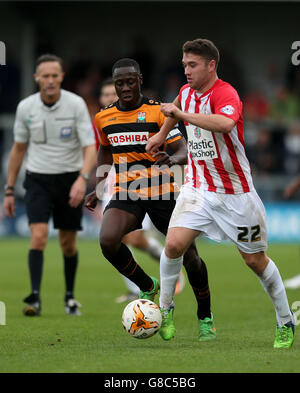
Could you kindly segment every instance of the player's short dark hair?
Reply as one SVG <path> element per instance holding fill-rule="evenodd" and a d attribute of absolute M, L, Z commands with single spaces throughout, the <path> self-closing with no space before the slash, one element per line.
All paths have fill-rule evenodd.
<path fill-rule="evenodd" d="M 138 62 L 133 59 L 128 58 L 124 58 L 122 59 L 121 59 L 116 62 L 115 63 L 112 68 L 112 74 L 113 74 L 116 68 L 130 67 L 134 67 L 134 68 L 139 75 L 141 73 L 139 64 L 138 63 Z"/>
<path fill-rule="evenodd" d="M 63 60 L 59 57 L 53 54 L 44 54 L 40 56 L 39 56 L 37 60 L 36 61 L 36 70 L 40 64 L 46 62 L 57 62 L 60 64 L 62 71 L 63 69 Z"/>
<path fill-rule="evenodd" d="M 209 61 L 214 60 L 215 60 L 216 64 L 216 70 L 220 60 L 220 56 L 219 52 L 217 48 L 213 42 L 207 39 L 205 39 L 197 38 L 197 39 L 190 41 L 185 42 L 182 48 L 184 54 L 185 53 L 191 53 L 202 57 Z"/>

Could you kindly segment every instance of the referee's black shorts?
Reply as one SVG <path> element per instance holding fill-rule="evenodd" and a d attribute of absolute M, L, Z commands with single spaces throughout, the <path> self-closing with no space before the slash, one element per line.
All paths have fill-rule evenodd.
<path fill-rule="evenodd" d="M 126 211 L 137 216 L 138 222 L 136 229 L 142 229 L 142 223 L 146 214 L 147 213 L 157 230 L 166 235 L 167 233 L 169 222 L 176 203 L 176 200 L 138 200 L 134 201 L 129 199 L 125 200 L 112 199 L 107 205 L 104 212 L 111 208 L 114 208 Z"/>
<path fill-rule="evenodd" d="M 23 185 L 26 191 L 25 198 L 26 209 L 29 222 L 29 224 L 36 223 L 47 223 L 52 215 L 55 228 L 65 230 L 81 230 L 82 208 L 83 202 L 76 208 L 71 207 L 69 204 L 69 193 L 72 185 L 78 176 L 79 172 L 74 172 L 59 174 L 42 174 L 26 171 L 26 177 Z"/>

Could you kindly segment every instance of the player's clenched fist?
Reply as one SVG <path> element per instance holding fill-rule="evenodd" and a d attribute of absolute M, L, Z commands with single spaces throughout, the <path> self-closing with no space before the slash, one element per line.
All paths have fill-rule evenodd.
<path fill-rule="evenodd" d="M 94 192 L 89 193 L 86 197 L 84 206 L 91 211 L 95 211 L 94 210 L 97 204 L 98 200 L 96 193 L 96 191 L 92 191 Z"/>
<path fill-rule="evenodd" d="M 168 117 L 177 117 L 176 114 L 177 116 L 180 112 L 180 109 L 173 103 L 162 103 L 160 107 L 163 114 Z"/>
<path fill-rule="evenodd" d="M 154 154 L 159 151 L 160 146 L 164 144 L 165 140 L 165 138 L 162 134 L 158 133 L 153 136 L 154 137 L 149 138 L 148 142 L 146 146 L 146 152 L 150 154 Z"/>

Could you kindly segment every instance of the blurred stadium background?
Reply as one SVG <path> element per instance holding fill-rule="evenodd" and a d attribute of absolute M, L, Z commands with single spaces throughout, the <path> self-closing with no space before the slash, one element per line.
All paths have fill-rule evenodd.
<path fill-rule="evenodd" d="M 0 236 L 28 236 L 28 225 L 24 214 L 22 178 L 21 174 L 17 188 L 18 206 L 15 221 L 5 219 L 2 208 L 3 189 L 6 179 L 8 156 L 13 140 L 13 125 L 16 106 L 21 99 L 37 91 L 32 77 L 36 57 L 41 54 L 51 52 L 64 58 L 66 75 L 63 87 L 80 95 L 85 99 L 92 118 L 99 109 L 98 97 L 100 82 L 110 75 L 113 63 L 121 57 L 132 57 L 140 63 L 144 78 L 144 95 L 164 101 L 172 100 L 185 80 L 181 63 L 181 47 L 186 40 L 202 37 L 212 39 L 220 49 L 221 59 L 218 76 L 231 83 L 238 91 L 244 103 L 245 135 L 248 156 L 251 163 L 256 187 L 267 208 L 270 242 L 300 242 L 300 193 L 287 202 L 283 197 L 283 190 L 290 181 L 300 174 L 300 66 L 292 65 L 292 42 L 300 41 L 299 26 L 300 3 L 296 2 L 144 2 L 12 2 L 0 3 L 0 40 L 6 45 L 6 65 L 0 66 Z M 99 222 L 86 213 L 82 237 L 97 237 Z"/>

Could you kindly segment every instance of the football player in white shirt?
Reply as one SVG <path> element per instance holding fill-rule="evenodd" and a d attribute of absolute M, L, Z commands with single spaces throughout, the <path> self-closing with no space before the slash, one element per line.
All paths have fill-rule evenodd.
<path fill-rule="evenodd" d="M 27 305 L 23 310 L 25 315 L 30 316 L 41 315 L 41 304 L 40 289 L 42 276 L 44 253 L 48 238 L 48 221 L 52 214 L 54 225 L 59 231 L 59 242 L 63 254 L 66 289 L 65 298 L 65 309 L 67 314 L 80 315 L 79 304 L 74 297 L 74 286 L 78 262 L 77 241 L 77 231 L 81 229 L 82 205 L 86 190 L 86 185 L 90 172 L 96 163 L 95 140 L 90 119 L 86 105 L 82 98 L 61 88 L 64 75 L 61 58 L 49 54 L 40 56 L 37 62 L 34 77 L 39 87 L 39 92 L 28 97 L 20 102 L 17 109 L 14 130 L 14 143 L 11 150 L 4 202 L 4 208 L 7 215 L 13 218 L 15 210 L 14 186 L 26 152 L 27 152 L 26 176 L 24 186 L 26 190 L 25 201 L 31 236 L 28 260 L 32 293 L 23 300 Z"/>
<path fill-rule="evenodd" d="M 168 118 L 158 133 L 149 140 L 146 150 L 152 153 L 156 152 L 175 123 L 181 120 L 186 123 L 188 136 L 188 161 L 186 183 L 182 189 L 171 218 L 164 251 L 161 258 L 161 282 L 160 305 L 162 310 L 163 322 L 160 334 L 164 340 L 174 336 L 174 323 L 171 317 L 173 305 L 173 284 L 170 279 L 176 280 L 182 264 L 182 256 L 188 246 L 199 236 L 206 236 L 215 241 L 230 240 L 236 244 L 246 264 L 254 271 L 271 300 L 275 309 L 277 322 L 274 348 L 288 348 L 292 345 L 294 337 L 294 317 L 290 309 L 281 276 L 274 262 L 266 255 L 267 241 L 265 209 L 253 186 L 250 167 L 245 154 L 243 132 L 242 104 L 236 91 L 231 85 L 219 79 L 216 72 L 219 59 L 218 49 L 211 41 L 204 39 L 197 39 L 193 41 L 187 41 L 183 46 L 183 64 L 188 83 L 182 87 L 174 102 L 162 104 L 160 109 Z"/>

